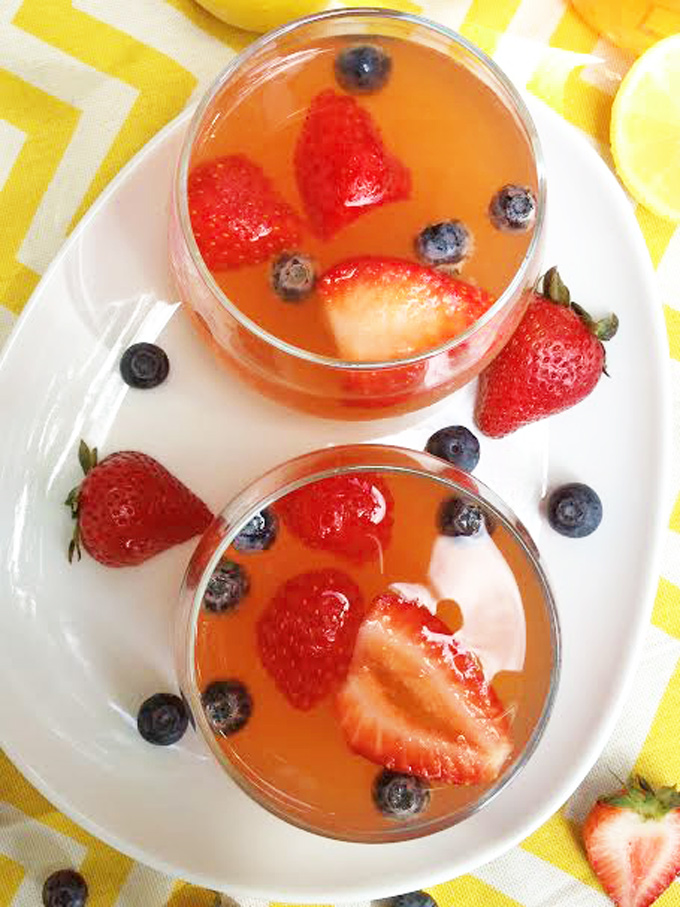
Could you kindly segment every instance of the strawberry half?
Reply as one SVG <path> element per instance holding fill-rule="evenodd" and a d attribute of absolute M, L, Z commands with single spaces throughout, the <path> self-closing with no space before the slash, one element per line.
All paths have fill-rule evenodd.
<path fill-rule="evenodd" d="M 485 435 L 500 438 L 524 425 L 562 411 L 575 405 L 592 392 L 605 369 L 605 354 L 602 342 L 612 338 L 619 326 L 615 314 L 596 322 L 579 306 L 571 301 L 569 292 L 555 268 L 547 272 L 543 280 L 543 292 L 533 294 L 525 314 L 516 331 L 499 355 L 480 376 L 475 411 L 476 424 Z"/>
<path fill-rule="evenodd" d="M 299 191 L 312 228 L 321 238 L 327 239 L 363 214 L 383 204 L 408 199 L 411 183 L 409 171 L 398 159 L 386 151 L 378 128 L 368 111 L 361 107 L 354 98 L 326 89 L 313 99 L 296 146 L 294 162 Z"/>
<path fill-rule="evenodd" d="M 289 494 L 278 503 L 277 509 L 287 529 L 309 547 L 325 550 L 359 563 L 379 558 L 383 549 L 390 542 L 394 503 L 389 488 L 382 478 L 372 473 L 366 472 L 329 477 L 307 485 Z"/>
<path fill-rule="evenodd" d="M 298 575 L 284 583 L 258 621 L 257 638 L 261 661 L 281 692 L 296 709 L 309 710 L 331 692 L 346 676 L 363 612 L 362 596 L 358 587 L 346 574 L 334 569 L 323 569 Z"/>
<path fill-rule="evenodd" d="M 260 167 L 242 155 L 231 155 L 201 164 L 190 173 L 187 186 L 189 212 L 196 243 L 207 266 L 212 270 L 228 269 L 265 262 L 274 255 L 297 245 L 301 232 L 301 223 L 294 211 L 276 192 Z"/>
<path fill-rule="evenodd" d="M 652 788 L 643 778 L 637 777 L 615 795 L 599 799 L 589 814 L 583 828 L 583 837 L 589 861 L 607 894 L 618 907 L 649 907 L 666 889 L 680 872 L 680 792 L 671 787 Z"/>
<path fill-rule="evenodd" d="M 212 521 L 212 515 L 204 503 L 157 461 L 142 453 L 130 451 L 113 453 L 98 463 L 97 448 L 91 449 L 81 440 L 79 451 L 79 460 L 85 476 L 80 486 L 73 489 L 65 502 L 77 524 L 69 548 L 69 562 L 76 555 L 81 558 L 80 544 L 98 562 L 111 567 L 134 566 L 175 545 L 183 542 L 204 531 Z"/>
<path fill-rule="evenodd" d="M 469 328 L 495 301 L 486 291 L 437 270 L 403 259 L 365 256 L 344 261 L 328 270 L 318 282 L 317 290 L 341 357 L 353 361 L 387 361 L 417 354 L 439 346 Z"/>
<path fill-rule="evenodd" d="M 338 717 L 347 742 L 354 752 L 393 771 L 456 784 L 476 784 L 492 782 L 498 777 L 512 751 L 508 722 L 501 703 L 485 679 L 477 658 L 457 643 L 444 623 L 416 601 L 409 601 L 394 593 L 385 593 L 375 600 L 359 631 L 347 679 L 337 697 Z"/>

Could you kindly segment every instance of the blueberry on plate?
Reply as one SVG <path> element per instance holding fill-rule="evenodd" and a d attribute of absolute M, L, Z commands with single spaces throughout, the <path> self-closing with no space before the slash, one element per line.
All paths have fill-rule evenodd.
<path fill-rule="evenodd" d="M 362 44 L 346 48 L 337 55 L 334 66 L 336 79 L 341 88 L 349 92 L 358 93 L 371 93 L 379 90 L 385 86 L 391 71 L 391 60 L 387 53 L 378 46 L 370 44 Z"/>
<path fill-rule="evenodd" d="M 169 746 L 179 741 L 186 732 L 189 721 L 189 713 L 183 699 L 172 694 L 158 693 L 145 700 L 140 707 L 137 718 L 137 725 L 140 735 L 149 743 L 161 746 Z"/>
<path fill-rule="evenodd" d="M 270 509 L 266 508 L 254 516 L 241 530 L 233 540 L 233 548 L 242 553 L 249 553 L 268 550 L 276 539 L 278 528 L 278 521 L 274 512 Z"/>
<path fill-rule="evenodd" d="M 247 723 L 252 713 L 252 698 L 247 688 L 240 680 L 232 680 L 216 681 L 210 684 L 202 695 L 202 702 L 206 717 L 210 726 L 215 733 L 225 736 L 235 733 L 243 728 Z"/>
<path fill-rule="evenodd" d="M 120 361 L 120 370 L 123 380 L 131 387 L 141 389 L 148 389 L 156 387 L 165 381 L 169 372 L 169 360 L 164 350 L 152 343 L 140 342 L 133 345 L 126 349 Z"/>
<path fill-rule="evenodd" d="M 562 535 L 572 538 L 580 538 L 588 536 L 598 528 L 602 520 L 603 510 L 601 500 L 595 491 L 587 485 L 580 483 L 569 483 L 555 489 L 548 498 L 548 519 L 552 528 Z"/>
<path fill-rule="evenodd" d="M 519 232 L 528 231 L 534 224 L 536 213 L 536 199 L 530 188 L 510 184 L 503 187 L 496 193 L 491 201 L 489 209 L 489 216 L 494 226 L 501 230 L 512 232 Z"/>
<path fill-rule="evenodd" d="M 236 607 L 249 591 L 250 583 L 248 575 L 241 565 L 233 561 L 224 559 L 216 568 L 209 580 L 203 598 L 203 606 L 209 611 L 216 613 L 223 613 L 231 610 Z"/>
<path fill-rule="evenodd" d="M 428 782 L 416 776 L 398 773 L 385 769 L 376 776 L 373 786 L 373 801 L 382 814 L 390 818 L 399 819 L 407 819 L 419 814 L 428 806 L 430 799 L 430 788 Z"/>
<path fill-rule="evenodd" d="M 429 265 L 454 265 L 462 263 L 470 254 L 472 250 L 472 236 L 464 223 L 459 220 L 452 220 L 429 225 L 418 234 L 415 241 L 416 256 Z"/>
<path fill-rule="evenodd" d="M 314 263 L 311 258 L 301 253 L 284 253 L 273 262 L 271 273 L 271 281 L 274 291 L 284 300 L 288 302 L 296 302 L 304 298 L 313 290 L 316 279 L 316 272 Z"/>
<path fill-rule="evenodd" d="M 421 890 L 416 891 L 390 898 L 387 902 L 387 907 L 437 907 L 437 903 L 432 896 Z"/>
<path fill-rule="evenodd" d="M 438 517 L 439 530 L 444 536 L 458 537 L 462 536 L 467 537 L 479 534 L 485 525 L 485 518 L 482 510 L 476 503 L 459 497 L 452 497 L 443 503 L 440 509 Z"/>
<path fill-rule="evenodd" d="M 480 456 L 480 445 L 478 439 L 470 430 L 463 426 L 457 425 L 443 428 L 434 433 L 428 440 L 425 449 L 429 453 L 442 459 L 467 472 L 472 472 L 478 464 Z"/>
<path fill-rule="evenodd" d="M 88 888 L 83 876 L 70 868 L 53 872 L 44 882 L 42 892 L 42 899 L 44 907 L 83 907 L 88 897 Z"/>

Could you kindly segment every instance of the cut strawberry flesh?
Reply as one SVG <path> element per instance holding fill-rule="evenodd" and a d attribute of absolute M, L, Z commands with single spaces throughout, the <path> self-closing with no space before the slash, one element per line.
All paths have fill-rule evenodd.
<path fill-rule="evenodd" d="M 584 829 L 588 858 L 609 895 L 618 907 L 646 907 L 654 902 L 670 883 L 680 867 L 680 814 L 675 809 L 656 822 L 647 820 L 631 810 L 615 807 L 598 805 L 589 816 Z"/>
<path fill-rule="evenodd" d="M 344 261 L 330 269 L 319 281 L 317 289 L 340 356 L 351 361 L 388 361 L 417 354 L 439 346 L 466 330 L 486 311 L 493 301 L 485 291 L 436 270 L 402 259 L 367 256 Z"/>
<path fill-rule="evenodd" d="M 459 784 L 489 783 L 498 777 L 512 750 L 507 719 L 501 703 L 485 679 L 477 658 L 458 645 L 444 623 L 416 602 L 405 600 L 393 592 L 378 597 L 360 628 L 348 677 L 337 699 L 341 725 L 349 746 L 357 753 L 392 770 Z"/>

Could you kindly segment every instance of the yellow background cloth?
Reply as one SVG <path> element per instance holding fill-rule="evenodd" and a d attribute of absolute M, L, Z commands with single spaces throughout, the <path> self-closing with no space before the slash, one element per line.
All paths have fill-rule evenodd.
<path fill-rule="evenodd" d="M 254 37 L 218 22 L 189 0 L 0 0 L 0 343 L 7 334 L 44 270 L 85 210 L 130 157 L 201 92 L 232 55 Z M 593 799 L 613 785 L 610 769 L 624 775 L 633 767 L 657 784 L 680 781 L 680 498 L 674 504 L 653 617 L 631 695 L 617 727 L 598 764 L 564 808 L 520 846 L 472 874 L 431 889 L 441 907 L 595 907 L 608 903 L 586 861 L 579 841 L 579 825 Z M 512 76 L 578 128 L 609 163 L 608 124 L 613 93 L 632 59 L 604 42 L 561 0 L 425 0 L 421 3 L 397 1 L 382 4 L 425 14 L 465 34 L 494 57 Z M 90 836 L 53 808 L 0 753 L 0 907 L 37 907 L 45 875 L 67 865 L 80 869 L 89 883 L 91 907 L 211 907 L 212 895 L 138 864 Z M 680 379 L 680 229 L 634 206 L 657 273 L 668 330 L 673 383 L 677 401 Z M 680 883 L 675 883 L 658 901 L 659 907 L 680 907 Z M 680 407 L 676 406 L 676 464 L 680 459 Z M 680 488 L 680 474 L 675 473 L 675 494 Z"/>

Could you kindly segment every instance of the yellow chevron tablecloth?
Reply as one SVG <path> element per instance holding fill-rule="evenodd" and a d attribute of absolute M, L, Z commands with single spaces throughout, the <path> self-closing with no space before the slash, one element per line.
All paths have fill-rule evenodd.
<path fill-rule="evenodd" d="M 252 35 L 224 26 L 189 0 L 0 0 L 0 344 L 44 271 L 80 216 L 127 160 L 203 89 L 234 53 L 252 39 Z M 680 497 L 673 510 L 654 613 L 632 695 L 601 760 L 566 806 L 523 844 L 473 874 L 431 889 L 441 907 L 597 907 L 608 903 L 587 863 L 579 843 L 578 826 L 593 799 L 611 786 L 610 767 L 623 774 L 633 767 L 657 783 L 680 782 Z M 561 0 L 395 0 L 381 4 L 423 13 L 460 31 L 488 51 L 516 78 L 586 134 L 597 150 L 609 161 L 608 122 L 613 93 L 633 60 L 603 41 Z M 136 863 L 90 836 L 53 808 L 0 753 L 0 907 L 37 907 L 44 876 L 68 858 L 88 879 L 91 907 L 210 907 L 213 896 Z M 635 211 L 657 272 L 667 325 L 676 401 L 680 399 L 680 231 L 638 206 Z M 676 882 L 658 901 L 659 907 L 680 907 L 680 882 Z M 680 463 L 680 406 L 676 406 L 676 461 Z M 680 491 L 680 470 L 675 470 L 674 489 Z"/>

